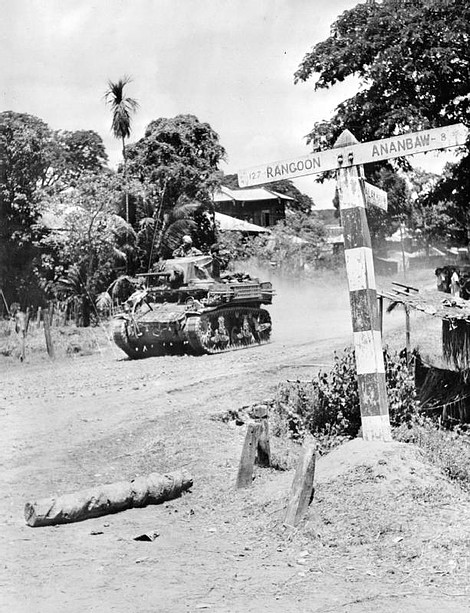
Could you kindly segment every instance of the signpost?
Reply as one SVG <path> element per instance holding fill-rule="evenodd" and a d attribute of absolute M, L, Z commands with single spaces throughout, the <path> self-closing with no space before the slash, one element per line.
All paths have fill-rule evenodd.
<path fill-rule="evenodd" d="M 385 379 L 385 373 L 371 241 L 365 210 L 366 203 L 386 208 L 386 193 L 362 180 L 358 167 L 364 164 L 444 148 L 464 145 L 468 134 L 467 128 L 462 124 L 455 125 L 418 132 L 360 144 L 347 129 L 340 135 L 333 149 L 283 161 L 243 170 L 238 173 L 240 188 L 334 170 L 337 170 L 337 185 L 343 229 L 346 267 L 349 289 L 361 413 L 362 435 L 365 440 L 391 440 L 391 435 Z"/>
<path fill-rule="evenodd" d="M 246 187 L 335 170 L 341 167 L 355 166 L 373 162 L 436 150 L 465 144 L 468 130 L 462 123 L 454 125 L 417 132 L 365 143 L 357 143 L 346 145 L 340 153 L 336 149 L 314 152 L 307 155 L 241 170 L 238 174 L 240 187 Z"/>
<path fill-rule="evenodd" d="M 364 191 L 365 201 L 367 206 L 376 206 L 384 211 L 388 211 L 388 203 L 387 192 L 371 184 L 364 180 L 362 180 L 362 183 Z"/>

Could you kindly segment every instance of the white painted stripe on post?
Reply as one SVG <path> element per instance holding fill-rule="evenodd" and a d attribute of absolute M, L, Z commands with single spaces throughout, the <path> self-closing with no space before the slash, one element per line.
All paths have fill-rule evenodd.
<path fill-rule="evenodd" d="M 344 179 L 337 184 L 341 206 L 341 210 L 357 208 L 365 208 L 365 200 L 363 194 L 361 182 L 359 176 L 351 176 L 351 172 L 349 170 L 343 173 Z"/>
<path fill-rule="evenodd" d="M 369 330 L 353 333 L 355 350 L 357 375 L 377 373 L 384 373 L 385 369 L 383 355 L 381 335 L 380 331 Z"/>
<path fill-rule="evenodd" d="M 358 247 L 345 250 L 345 255 L 347 275 L 350 293 L 352 291 L 368 289 L 376 289 L 376 286 L 373 263 L 373 255 L 371 247 Z"/>
<path fill-rule="evenodd" d="M 392 441 L 391 430 L 388 412 L 386 413 L 388 414 L 371 416 L 361 415 L 362 431 L 362 436 L 365 441 L 381 441 L 388 442 Z"/>

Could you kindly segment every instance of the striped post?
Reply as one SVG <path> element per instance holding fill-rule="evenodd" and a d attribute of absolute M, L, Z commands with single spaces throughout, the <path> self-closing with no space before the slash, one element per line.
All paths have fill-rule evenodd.
<path fill-rule="evenodd" d="M 337 185 L 343 230 L 346 267 L 350 296 L 351 311 L 362 425 L 363 439 L 369 441 L 373 440 L 390 441 L 391 436 L 380 324 L 371 242 L 365 209 L 365 199 L 357 165 L 341 168 L 341 162 L 354 163 L 354 160 L 342 160 L 339 153 L 340 168 L 337 173 Z M 335 147 L 344 147 L 358 143 L 357 139 L 346 129 L 335 142 Z"/>

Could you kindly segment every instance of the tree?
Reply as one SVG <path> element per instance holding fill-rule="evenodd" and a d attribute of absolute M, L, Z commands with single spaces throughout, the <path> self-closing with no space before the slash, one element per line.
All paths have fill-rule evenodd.
<path fill-rule="evenodd" d="M 2 171 L 0 175 L 0 286 L 3 290 L 8 302 L 20 302 L 24 307 L 27 297 L 33 301 L 32 288 L 38 289 L 38 280 L 35 271 L 35 266 L 39 253 L 39 241 L 45 232 L 40 223 L 40 185 L 48 164 L 49 155 L 53 142 L 53 133 L 41 119 L 30 115 L 7 111 L 0 114 L 0 152 Z"/>
<path fill-rule="evenodd" d="M 91 130 L 68 131 L 60 130 L 53 133 L 53 138 L 47 156 L 48 164 L 45 166 L 41 180 L 41 187 L 50 192 L 56 192 L 71 187 L 83 173 L 98 173 L 104 170 L 108 159 L 102 139 L 97 133 Z"/>
<path fill-rule="evenodd" d="M 0 114 L 0 150 L 2 171 L 0 181 L 0 284 L 9 302 L 18 301 L 23 305 L 36 304 L 42 301 L 42 263 L 50 248 L 44 238 L 48 232 L 42 223 L 41 216 L 50 199 L 62 191 L 73 186 L 84 172 L 100 172 L 104 170 L 107 157 L 101 138 L 94 131 L 52 131 L 44 121 L 31 115 L 7 111 Z"/>
<path fill-rule="evenodd" d="M 122 151 L 124 167 L 124 176 L 126 207 L 126 221 L 129 222 L 129 211 L 127 187 L 127 160 L 125 143 L 125 139 L 130 137 L 131 132 L 132 114 L 135 113 L 139 105 L 136 100 L 125 95 L 124 89 L 131 81 L 131 77 L 125 76 L 116 82 L 108 81 L 108 89 L 105 93 L 105 101 L 111 107 L 112 115 L 112 131 L 115 138 L 120 139 L 122 143 Z"/>
<path fill-rule="evenodd" d="M 433 188 L 423 192 L 416 202 L 416 225 L 422 230 L 424 237 L 428 240 L 437 236 L 448 246 L 454 245 L 468 246 L 470 242 L 470 212 L 468 207 L 470 188 L 470 155 L 466 155 L 459 164 L 448 164 L 444 169 L 442 177 L 436 178 L 432 181 Z"/>
<path fill-rule="evenodd" d="M 307 139 L 320 148 L 331 147 L 343 129 L 349 128 L 361 142 L 408 131 L 440 126 L 456 122 L 470 123 L 470 99 L 468 95 L 468 83 L 470 79 L 470 6 L 467 1 L 415 0 L 411 2 L 392 0 L 384 0 L 380 3 L 372 1 L 358 5 L 340 16 L 332 26 L 330 36 L 307 53 L 295 74 L 295 81 L 305 81 L 316 75 L 315 89 L 328 88 L 354 75 L 360 79 L 360 88 L 357 94 L 339 105 L 332 119 L 315 125 Z M 464 169 L 470 163 L 465 158 L 455 167 L 454 176 L 468 194 L 470 186 L 468 173 Z M 405 169 L 410 167 L 403 159 L 401 164 Z"/>
<path fill-rule="evenodd" d="M 116 183 L 116 177 L 112 173 L 96 175 L 89 173 L 81 176 L 73 190 L 59 195 L 60 202 L 56 203 L 56 211 L 62 209 L 63 221 L 63 234 L 49 236 L 48 243 L 54 243 L 55 251 L 58 255 L 54 272 L 54 281 L 53 286 L 58 294 L 67 298 L 79 300 L 80 306 L 80 324 L 85 326 L 89 325 L 96 297 L 107 288 L 126 267 L 127 262 L 133 257 L 136 244 L 136 233 L 117 212 L 120 195 L 119 187 Z"/>
<path fill-rule="evenodd" d="M 165 226 L 170 219 L 170 214 L 183 202 L 197 204 L 193 211 L 213 208 L 211 194 L 220 184 L 219 162 L 225 158 L 225 149 L 220 145 L 218 135 L 209 124 L 200 122 L 194 115 L 179 115 L 174 118 L 161 118 L 151 122 L 146 129 L 144 137 L 127 148 L 129 175 L 141 182 L 146 192 L 146 200 L 152 204 L 154 221 L 154 242 L 158 251 L 163 235 Z"/>
<path fill-rule="evenodd" d="M 307 213 L 315 206 L 313 201 L 310 196 L 304 194 L 295 186 L 291 180 L 280 180 L 280 181 L 260 185 L 257 187 L 264 187 L 269 190 L 275 191 L 281 194 L 294 198 L 294 201 L 288 203 L 288 207 L 293 210 L 297 210 L 302 212 Z M 237 174 L 230 174 L 222 176 L 221 184 L 231 189 L 239 189 Z"/>

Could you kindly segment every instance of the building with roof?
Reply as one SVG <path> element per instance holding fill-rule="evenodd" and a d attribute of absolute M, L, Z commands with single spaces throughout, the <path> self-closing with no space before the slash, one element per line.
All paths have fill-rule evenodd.
<path fill-rule="evenodd" d="M 272 226 L 278 222 L 285 219 L 285 214 L 286 206 L 291 202 L 295 200 L 291 197 L 262 187 L 257 188 L 243 189 L 233 189 L 223 186 L 213 195 L 213 201 L 217 212 L 263 227 L 267 227 Z"/>

